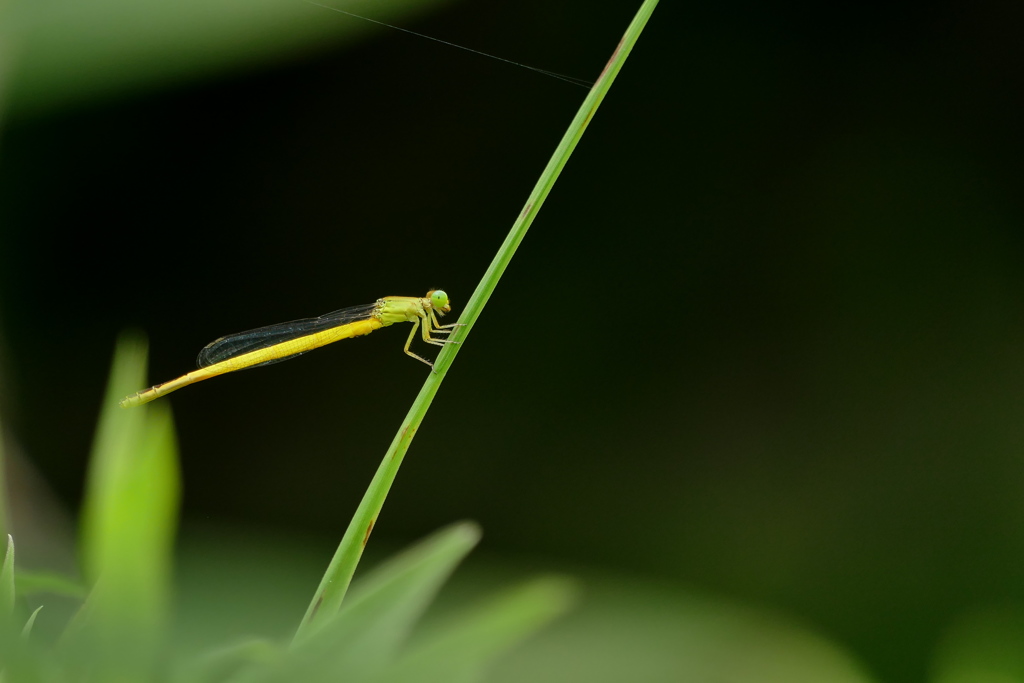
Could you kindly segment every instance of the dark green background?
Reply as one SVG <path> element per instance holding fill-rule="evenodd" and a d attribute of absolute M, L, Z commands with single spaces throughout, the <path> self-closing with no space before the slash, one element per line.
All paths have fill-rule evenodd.
<path fill-rule="evenodd" d="M 374 537 L 405 543 L 459 517 L 481 522 L 486 552 L 625 571 L 786 611 L 847 646 L 884 680 L 922 680 L 941 633 L 966 610 L 1024 600 L 1024 244 L 1022 238 L 1024 12 L 1020 3 L 770 4 L 664 3 L 658 10 L 447 377 L 376 528 Z M 477 283 L 585 93 L 580 88 L 392 31 L 380 31 L 356 45 L 215 78 L 43 110 L 17 111 L 18 82 L 0 146 L 0 318 L 4 335 L 2 399 L 7 426 L 69 507 L 76 505 L 114 339 L 125 328 L 143 329 L 151 338 L 151 379 L 160 382 L 188 371 L 203 344 L 226 333 L 439 286 L 450 293 L 456 313 Z M 289 363 L 222 378 L 173 395 L 184 466 L 185 516 L 338 536 L 427 371 L 401 354 L 404 331 L 384 330 Z M 409 28 L 547 69 L 594 79 L 614 48 L 637 3 L 487 1 L 453 5 Z M 355 21 L 320 9 L 323 23 Z"/>

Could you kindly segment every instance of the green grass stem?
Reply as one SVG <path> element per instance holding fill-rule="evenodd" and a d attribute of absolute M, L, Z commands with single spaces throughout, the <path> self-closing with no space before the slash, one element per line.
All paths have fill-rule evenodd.
<path fill-rule="evenodd" d="M 461 344 L 451 344 L 444 347 L 438 357 L 434 372 L 429 375 L 403 422 L 361 501 L 296 633 L 295 640 L 299 641 L 321 627 L 336 614 L 341 605 L 365 546 L 407 451 Z M 519 216 L 465 307 L 459 321 L 462 325 L 452 337 L 455 341 L 464 342 L 546 198 L 633 47 L 657 4 L 657 0 L 645 0 L 604 69 L 582 104 L 535 186 Z"/>

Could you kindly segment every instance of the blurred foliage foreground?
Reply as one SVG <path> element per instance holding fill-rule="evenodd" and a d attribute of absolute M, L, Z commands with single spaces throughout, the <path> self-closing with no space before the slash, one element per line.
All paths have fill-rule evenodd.
<path fill-rule="evenodd" d="M 3 681 L 192 681 L 475 680 L 486 662 L 567 608 L 573 591 L 570 583 L 560 578 L 540 578 L 474 606 L 409 645 L 405 638 L 452 569 L 476 544 L 479 534 L 471 523 L 452 526 L 364 575 L 337 615 L 289 642 L 275 642 L 251 637 L 232 643 L 220 643 L 184 660 L 176 657 L 169 641 L 172 552 L 179 504 L 178 454 L 169 411 L 160 405 L 142 410 L 105 409 L 96 437 L 84 505 L 80 552 L 85 588 L 77 578 L 16 573 L 13 537 L 9 536 L 0 582 Z M 33 634 L 39 593 L 55 592 L 81 597 L 81 605 L 51 643 Z M 115 406 L 116 398 L 144 380 L 146 355 L 140 344 L 125 342 L 116 359 L 105 405 Z M 254 602 L 267 599 L 266 593 L 249 596 Z"/>
<path fill-rule="evenodd" d="M 177 446 L 170 414 L 161 402 L 136 411 L 116 408 L 117 398 L 139 386 L 145 375 L 145 348 L 128 340 L 119 346 L 94 444 L 83 507 L 79 552 L 82 577 L 26 572 L 16 567 L 14 539 L 9 535 L 0 580 L 0 659 L 4 683 L 27 681 L 447 681 L 644 681 L 853 682 L 869 680 L 851 658 L 821 637 L 779 619 L 719 601 L 695 598 L 667 587 L 645 586 L 615 578 L 590 577 L 576 610 L 576 581 L 548 575 L 480 597 L 481 589 L 509 570 L 480 570 L 461 581 L 429 618 L 419 623 L 444 582 L 480 538 L 473 524 L 454 524 L 360 576 L 339 612 L 314 630 L 293 633 L 301 607 L 313 587 L 295 584 L 303 561 L 301 544 L 279 541 L 253 546 L 223 537 L 195 546 L 177 563 L 185 577 L 172 592 L 172 565 L 180 492 Z M 1020 680 L 1022 624 L 998 615 L 979 615 L 951 632 L 936 672 L 939 682 Z M 39 617 L 60 601 L 73 603 L 67 619 Z M 526 638 L 562 615 L 540 638 Z"/>
<path fill-rule="evenodd" d="M 245 606 L 274 602 L 277 588 L 288 583 L 287 575 L 272 575 L 264 584 L 248 576 L 284 552 L 281 544 L 262 549 L 258 560 L 233 551 L 227 583 L 251 587 L 233 608 L 217 597 L 216 552 L 208 548 L 196 562 L 208 562 L 211 569 L 179 597 L 183 603 L 205 590 L 207 595 L 193 615 L 172 605 L 172 564 L 180 491 L 178 455 L 171 417 L 165 403 L 131 411 L 116 408 L 117 398 L 140 386 L 145 376 L 145 350 L 141 344 L 125 341 L 117 352 L 92 455 L 83 507 L 80 546 L 82 578 L 16 571 L 15 541 L 9 534 L 0 582 L 0 649 L 4 681 L 429 681 L 516 680 L 680 680 L 680 676 L 727 680 L 864 681 L 844 655 L 817 637 L 758 615 L 722 605 L 680 600 L 658 590 L 638 591 L 619 585 L 592 585 L 597 602 L 552 637 L 535 641 L 521 660 L 504 657 L 500 666 L 487 666 L 526 636 L 568 610 L 576 591 L 573 582 L 560 577 L 541 577 L 455 609 L 418 630 L 413 629 L 445 580 L 478 541 L 477 527 L 464 523 L 449 527 L 360 577 L 337 615 L 296 637 L 273 640 L 246 632 L 254 626 Z M 244 628 L 225 642 L 207 642 L 186 648 L 184 635 L 203 631 L 234 608 Z M 33 628 L 48 601 L 73 599 L 72 616 L 56 629 Z M 290 605 L 296 616 L 301 602 Z"/>
<path fill-rule="evenodd" d="M 604 577 L 587 580 L 582 604 L 575 610 L 576 582 L 548 575 L 481 597 L 469 576 L 423 624 L 421 618 L 446 579 L 477 542 L 480 533 L 472 523 L 455 524 L 379 565 L 356 580 L 340 611 L 317 628 L 294 634 L 295 621 L 313 586 L 295 586 L 302 546 L 280 541 L 247 548 L 223 537 L 194 550 L 179 564 L 187 578 L 172 592 L 173 551 L 180 494 L 178 455 L 171 417 L 164 403 L 137 410 L 119 410 L 116 399 L 141 385 L 145 374 L 145 349 L 140 343 L 125 340 L 118 349 L 93 450 L 83 506 L 79 553 L 82 578 L 22 571 L 15 562 L 15 541 L 9 534 L 0 579 L 0 655 L 5 683 L 28 681 L 449 681 L 722 681 L 853 682 L 869 680 L 850 657 L 818 635 L 774 617 L 718 601 L 696 598 L 671 589 Z M 999 615 L 980 616 L 955 628 L 944 648 L 936 681 L 1020 681 L 1022 625 Z M 68 618 L 41 628 L 47 604 L 74 603 Z M 509 570 L 475 571 L 477 588 Z M 269 621 L 256 617 L 276 604 L 282 606 Z M 526 638 L 563 614 L 540 638 Z"/>

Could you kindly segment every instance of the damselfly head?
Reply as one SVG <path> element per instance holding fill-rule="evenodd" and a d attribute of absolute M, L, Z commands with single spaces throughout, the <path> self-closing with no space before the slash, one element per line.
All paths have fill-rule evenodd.
<path fill-rule="evenodd" d="M 427 297 L 429 300 L 432 308 L 442 314 L 451 311 L 448 296 L 443 290 L 438 289 L 436 290 L 432 290 L 427 293 Z"/>

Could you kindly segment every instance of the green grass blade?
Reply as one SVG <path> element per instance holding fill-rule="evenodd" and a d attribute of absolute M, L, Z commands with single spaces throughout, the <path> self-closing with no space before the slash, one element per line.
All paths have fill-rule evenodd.
<path fill-rule="evenodd" d="M 582 104 L 536 184 L 519 216 L 466 305 L 459 320 L 464 325 L 450 336 L 457 341 L 463 341 L 471 330 L 512 258 L 575 148 L 626 60 L 657 4 L 657 0 L 645 0 L 601 74 Z M 436 363 L 439 375 L 443 375 L 459 351 L 461 344 L 451 344 L 443 347 Z"/>
<path fill-rule="evenodd" d="M 296 639 L 305 638 L 339 610 L 364 548 L 410 444 L 461 344 L 450 344 L 443 348 L 435 365 L 435 371 L 429 375 L 397 433 L 352 519 L 340 544 L 307 610 L 296 635 Z M 465 325 L 451 336 L 458 341 L 464 341 L 568 159 L 617 75 L 657 4 L 657 0 L 645 0 L 604 70 L 587 96 L 537 183 L 524 208 L 467 304 L 459 321 Z"/>
<path fill-rule="evenodd" d="M 574 582 L 561 578 L 547 577 L 534 580 L 470 611 L 413 649 L 386 675 L 378 679 L 379 683 L 394 683 L 420 681 L 444 681 L 448 683 L 471 683 L 480 679 L 488 666 L 519 642 L 568 610 L 574 602 L 577 591 Z"/>
<path fill-rule="evenodd" d="M 7 534 L 7 542 L 5 555 L 0 574 L 0 620 L 10 621 L 13 613 L 15 598 L 15 588 L 14 571 L 15 554 L 13 537 Z"/>
<path fill-rule="evenodd" d="M 24 639 L 28 639 L 30 637 L 36 618 L 39 613 L 43 608 L 42 604 L 31 613 L 23 628 L 21 634 Z"/>
<path fill-rule="evenodd" d="M 117 395 L 124 387 L 135 387 L 134 391 L 145 382 L 147 351 L 144 342 L 131 338 L 123 338 L 118 344 L 103 404 L 103 408 L 93 445 L 81 515 L 80 548 L 82 568 L 87 582 L 95 582 L 103 569 L 106 539 L 105 534 L 114 522 L 112 518 L 117 500 L 117 488 L 136 453 L 146 421 L 144 412 L 111 410 L 111 406 L 117 407 Z"/>
<path fill-rule="evenodd" d="M 15 624 L 15 594 L 14 573 L 15 555 L 13 538 L 8 534 L 4 559 L 0 571 L 0 668 L 19 648 L 17 634 L 18 630 Z"/>
<path fill-rule="evenodd" d="M 130 570 L 147 575 L 146 583 L 166 584 L 166 571 L 170 564 L 170 553 L 176 525 L 179 484 L 176 446 L 171 417 L 166 405 L 156 404 L 144 410 L 123 410 L 118 407 L 119 398 L 144 384 L 146 351 L 142 342 L 125 337 L 119 343 L 92 454 L 83 507 L 81 538 L 83 571 L 89 582 L 109 573 L 123 574 Z M 162 590 L 153 585 L 150 590 Z"/>
<path fill-rule="evenodd" d="M 139 410 L 121 410 L 117 399 L 142 385 L 145 372 L 145 346 L 140 342 L 126 337 L 119 342 L 92 455 L 83 509 L 82 546 L 84 574 L 93 587 L 81 617 L 75 620 L 74 636 L 67 642 L 72 654 L 93 661 L 92 666 L 117 668 L 116 675 L 141 675 L 153 663 L 168 616 L 173 542 L 177 519 L 179 482 L 176 445 L 171 417 L 166 405 L 159 404 Z"/>

